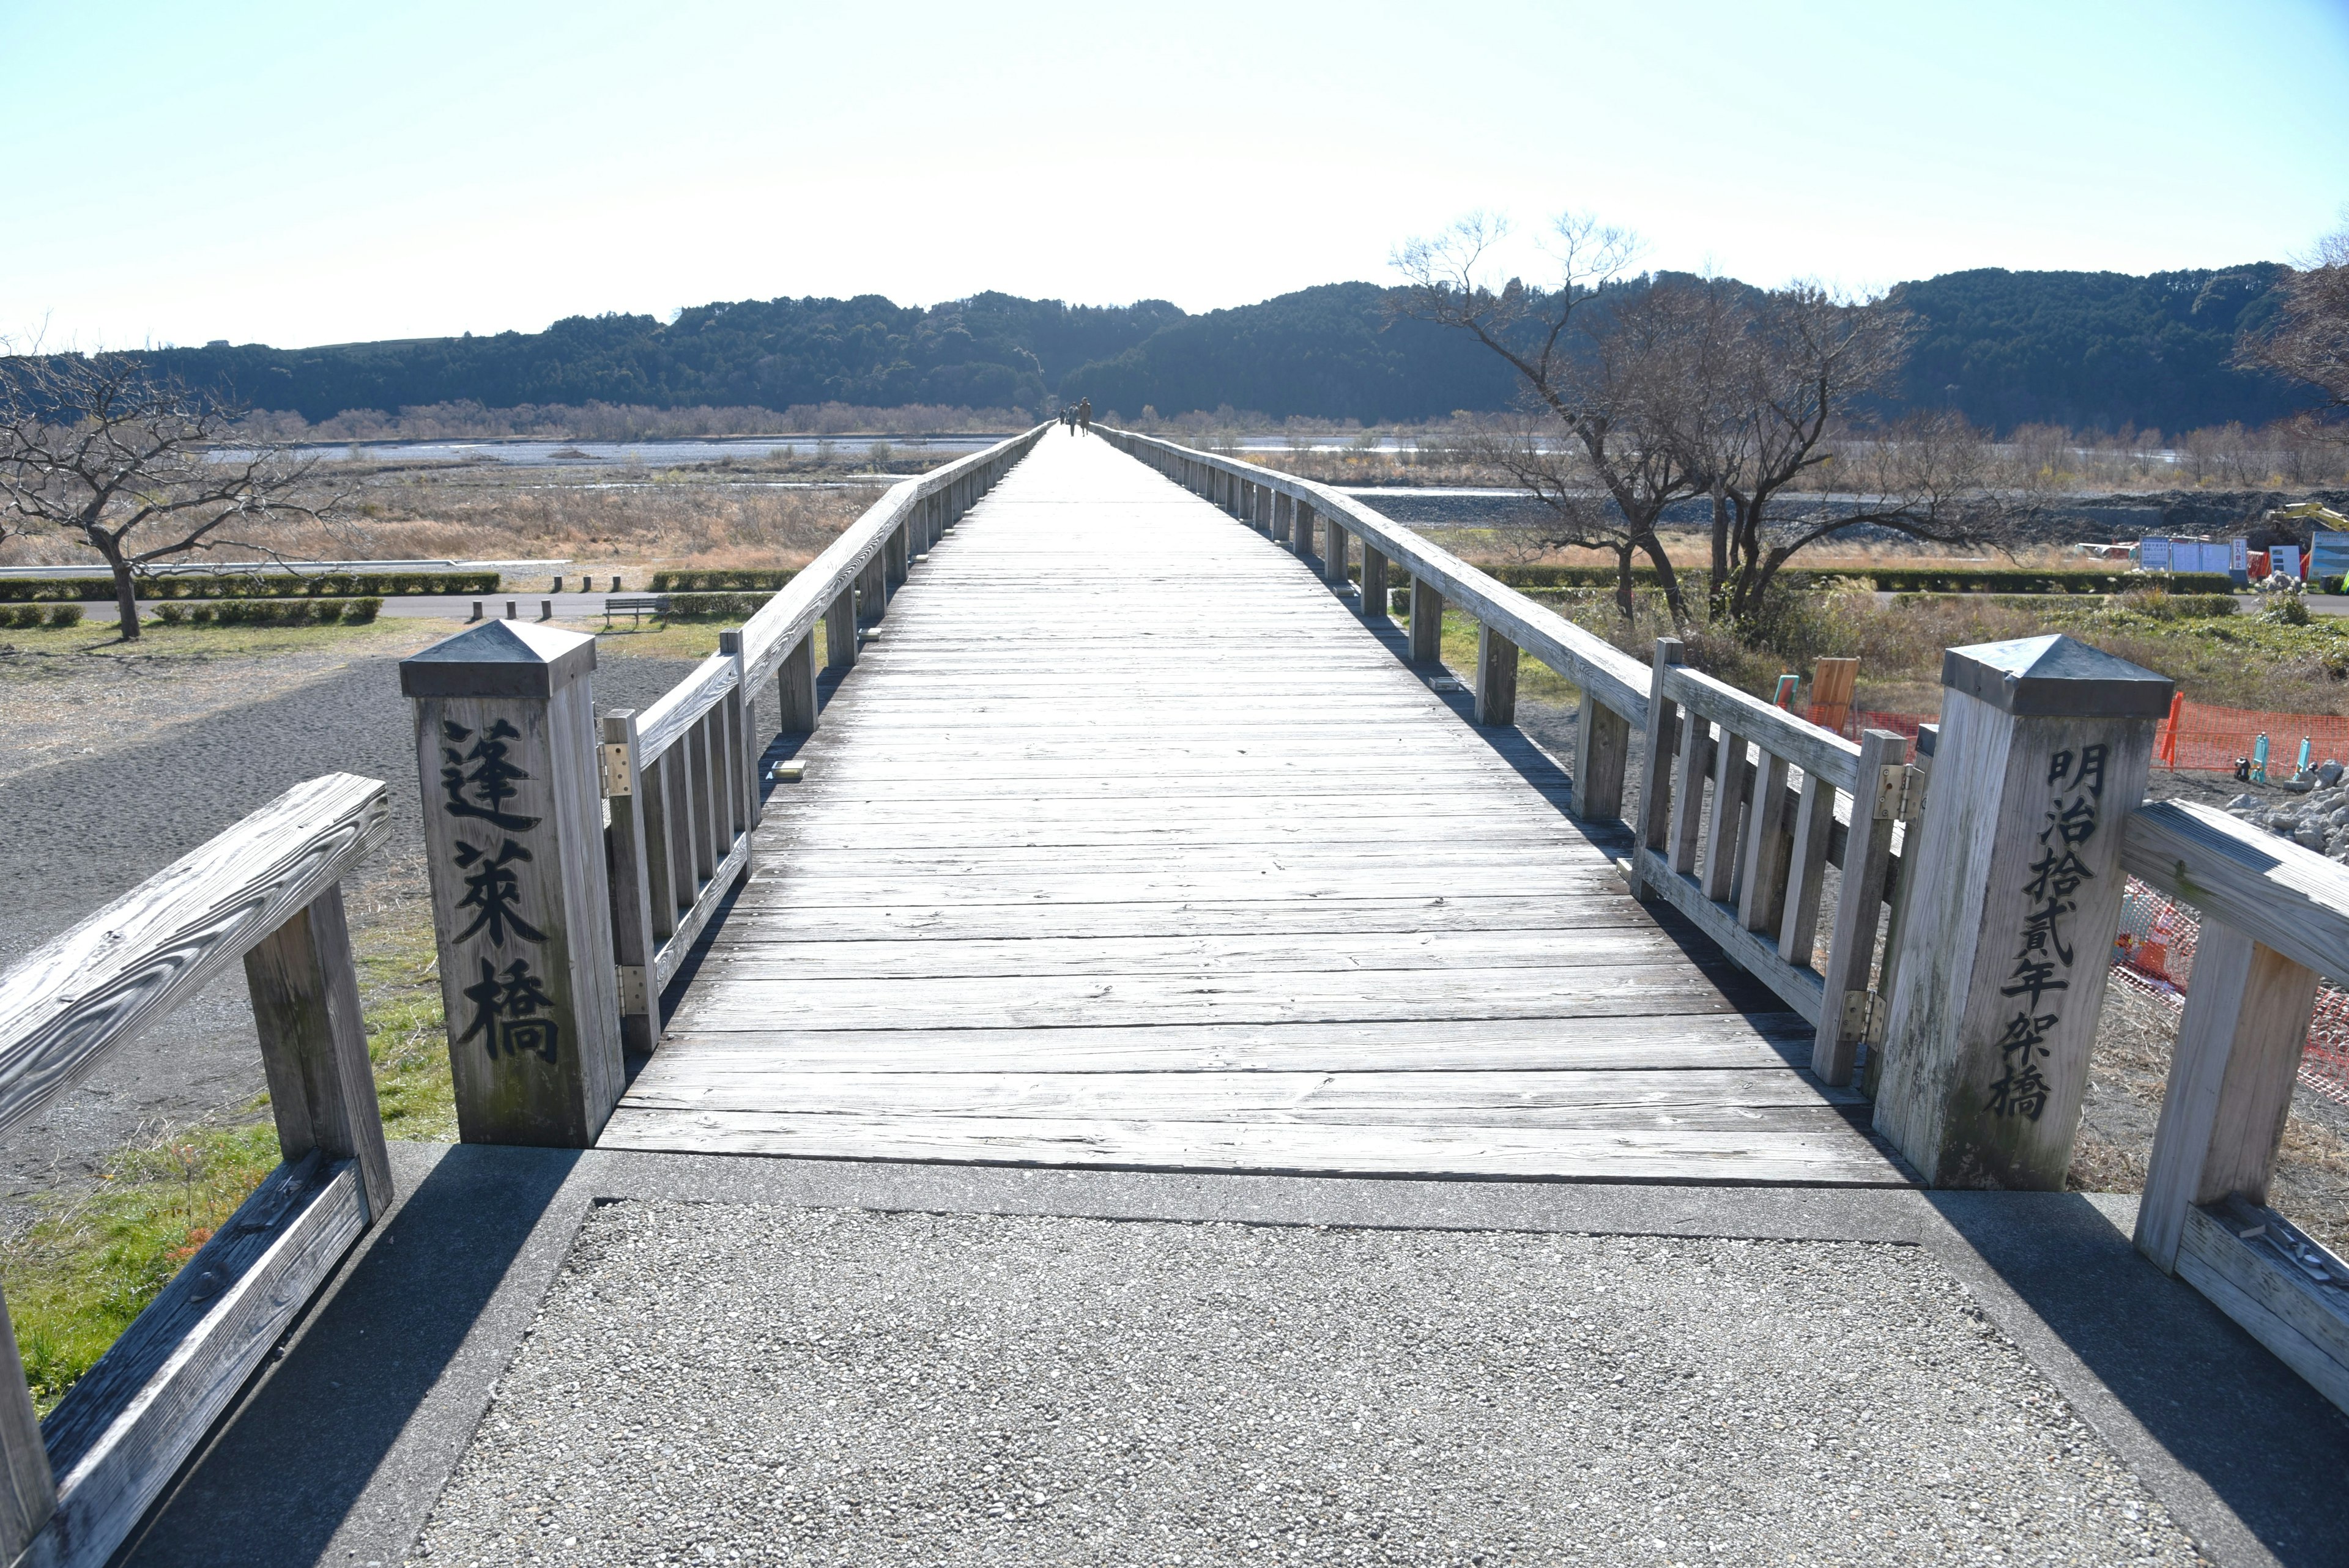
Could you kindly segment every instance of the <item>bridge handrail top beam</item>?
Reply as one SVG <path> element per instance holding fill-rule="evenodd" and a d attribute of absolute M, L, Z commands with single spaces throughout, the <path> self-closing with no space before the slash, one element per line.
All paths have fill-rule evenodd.
<path fill-rule="evenodd" d="M 1309 504 L 1373 546 L 1391 562 L 1437 588 L 1447 602 L 1456 604 L 1638 727 L 1646 724 L 1651 674 L 1647 665 L 1612 646 L 1485 572 L 1371 508 L 1329 486 L 1135 432 L 1115 430 L 1116 435 L 1196 462 L 1205 463 Z"/>
<path fill-rule="evenodd" d="M 878 555 L 912 508 L 1039 439 L 1050 426 L 1040 423 L 1027 431 L 928 472 L 896 483 L 741 625 L 743 680 L 746 689 L 755 693 L 771 677 L 788 651 L 811 631 L 826 608 Z"/>
<path fill-rule="evenodd" d="M 2349 869 L 2312 850 L 2200 803 L 2170 800 L 2147 802 L 2129 811 L 2123 829 L 2122 865 L 2128 872 L 2168 896 L 2197 906 L 2204 920 L 2229 926 L 2338 985 L 2349 985 Z"/>
<path fill-rule="evenodd" d="M 336 772 L 298 784 L 0 973 L 0 1130 L 20 1120 L 268 937 L 389 837 L 389 810 L 386 786 L 378 780 Z"/>

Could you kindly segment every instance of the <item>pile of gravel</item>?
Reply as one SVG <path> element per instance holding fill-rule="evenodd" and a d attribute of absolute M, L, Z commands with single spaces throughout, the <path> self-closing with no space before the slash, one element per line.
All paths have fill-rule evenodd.
<path fill-rule="evenodd" d="M 2312 781 L 2306 794 L 2278 799 L 2242 792 L 2229 801 L 2225 810 L 2240 820 L 2335 860 L 2349 863 L 2349 781 L 2339 764 L 2327 762 Z"/>
<path fill-rule="evenodd" d="M 2190 1540 L 1925 1251 L 1895 1245 L 1508 1233 L 1348 1231 L 626 1202 L 594 1212 L 413 1553 L 420 1563 L 1204 1564 L 1241 1563 L 1395 1564 L 1882 1563 L 2195 1563 Z"/>

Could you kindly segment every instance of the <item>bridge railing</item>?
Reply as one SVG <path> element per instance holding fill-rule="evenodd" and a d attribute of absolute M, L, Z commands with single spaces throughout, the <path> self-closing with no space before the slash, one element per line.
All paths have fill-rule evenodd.
<path fill-rule="evenodd" d="M 1584 692 L 1572 792 L 1578 816 L 1611 818 L 1622 810 L 1623 754 L 1635 726 L 1646 742 L 1626 874 L 1637 892 L 1671 902 L 1816 1028 L 1811 1068 L 1826 1083 L 1848 1083 L 1864 1044 L 1877 1129 L 1932 1185 L 2062 1188 L 2072 1159 L 2125 872 L 2201 909 L 2204 931 L 2137 1221 L 2138 1249 L 2200 1290 L 2344 1409 L 2349 1409 L 2349 1267 L 2266 1203 L 2319 975 L 2349 985 L 2349 869 L 2199 806 L 2142 802 L 2155 722 L 2168 709 L 2170 681 L 2060 635 L 1947 651 L 1941 724 L 1925 727 L 1914 765 L 1899 735 L 1873 729 L 1850 742 L 1683 665 L 1681 644 L 1662 638 L 1647 670 L 1350 497 L 1249 463 L 1112 429 L 1111 441 L 1310 560 L 1319 528 L 1323 574 L 1343 593 L 1350 536 L 1364 552 L 1362 613 L 1385 616 L 1387 565 L 1400 565 L 1412 591 L 1411 657 L 1435 660 L 1442 607 L 1456 603 L 1480 620 L 1477 721 L 1511 720 L 1517 652 L 1528 651 Z M 1815 953 L 1828 865 L 1841 869 L 1824 962 Z"/>
<path fill-rule="evenodd" d="M 818 725 L 814 632 L 823 623 L 827 667 L 844 670 L 855 662 L 860 639 L 883 620 L 890 594 L 906 581 L 912 567 L 1050 428 L 1040 427 L 893 487 L 737 630 L 721 634 L 721 650 L 639 715 L 617 714 L 604 719 L 605 792 L 613 803 L 605 836 L 627 1047 L 648 1051 L 657 1037 L 657 1002 L 728 892 L 749 869 L 750 830 L 763 814 L 758 767 L 765 744 L 753 733 L 761 698 L 771 684 L 779 691 L 781 733 L 811 733 Z"/>
<path fill-rule="evenodd" d="M 0 1130 L 19 1122 L 242 959 L 269 1086 L 283 1162 L 191 1258 L 43 1422 L 36 1420 L 13 1333 L 0 1305 L 0 1561 L 94 1566 L 105 1563 L 354 1242 L 392 1202 L 392 1180 L 368 1057 L 339 883 L 388 835 L 388 806 L 381 782 L 336 773 L 298 786 L 39 949 L 0 977 Z"/>
<path fill-rule="evenodd" d="M 1389 617 L 1388 571 L 1399 572 L 1409 592 L 1411 658 L 1437 661 L 1443 610 L 1456 604 L 1479 623 L 1474 708 L 1479 724 L 1513 723 L 1518 657 L 1526 653 L 1578 688 L 1580 700 L 1570 774 L 1573 814 L 1589 822 L 1623 820 L 1631 735 L 1644 736 L 1644 776 L 1625 874 L 1634 892 L 1671 902 L 1817 1030 L 1814 1065 L 1832 1083 L 1849 1080 L 1858 1044 L 1882 1025 L 1877 969 L 1879 930 L 1899 885 L 1900 818 L 1914 815 L 1922 799 L 1922 771 L 1902 769 L 1902 738 L 1872 731 L 1856 745 L 1682 665 L 1680 642 L 1663 640 L 1648 666 L 1369 506 L 1326 486 L 1147 436 L 1097 427 L 1112 443 L 1310 560 L 1337 592 L 1346 591 L 1355 549 L 1362 553 L 1361 614 L 1376 622 Z M 1824 967 L 1814 957 L 1827 866 L 1840 869 Z"/>
<path fill-rule="evenodd" d="M 643 711 L 593 712 L 594 638 L 539 624 L 489 622 L 402 662 L 402 686 L 416 704 L 428 845 L 460 1132 L 467 1140 L 581 1146 L 594 1142 L 626 1082 L 625 1051 L 651 1051 L 659 1038 L 659 998 L 750 865 L 752 830 L 764 812 L 758 769 L 768 739 L 760 717 L 766 690 L 776 690 L 781 733 L 810 733 L 819 722 L 815 635 L 821 622 L 828 666 L 846 669 L 919 558 L 1043 436 L 1044 425 L 893 487 L 738 628 L 720 634 L 720 649 Z"/>
<path fill-rule="evenodd" d="M 2349 985 L 2349 868 L 2202 805 L 2160 801 L 2129 813 L 2120 858 L 2128 873 L 2199 909 L 2202 927 L 2135 1230 L 2137 1248 L 2164 1270 L 2188 1280 L 2340 1407 L 2349 1411 L 2349 1267 L 2267 1204 L 2320 978 Z"/>
<path fill-rule="evenodd" d="M 1630 876 L 1635 891 L 1672 903 L 1816 1028 L 1811 1068 L 1827 1084 L 1849 1083 L 1860 1042 L 1881 1038 L 1881 993 L 1876 978 L 1879 931 L 1897 877 L 1899 828 L 1922 811 L 1925 772 L 1905 765 L 1906 738 L 1871 729 L 1857 744 L 1684 665 L 1678 639 L 1659 639 L 1654 665 L 1642 787 Z M 1839 868 L 1827 954 L 1822 965 L 1816 948 L 1828 865 Z"/>

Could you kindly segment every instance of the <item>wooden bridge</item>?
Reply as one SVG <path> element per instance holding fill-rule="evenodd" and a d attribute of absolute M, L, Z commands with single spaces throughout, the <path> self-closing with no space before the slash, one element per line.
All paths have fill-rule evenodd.
<path fill-rule="evenodd" d="M 1685 1185 L 2060 1187 L 2070 1159 L 2125 870 L 2201 908 L 2204 936 L 2135 1239 L 2157 1267 L 2189 1281 L 2338 1405 L 2349 1408 L 2349 1271 L 2264 1204 L 2317 976 L 2349 979 L 2349 872 L 2213 813 L 2140 802 L 2168 681 L 2058 637 L 1949 652 L 1942 721 L 1913 761 L 1899 736 L 1834 737 L 1686 666 L 1671 639 L 1636 661 L 1352 499 L 1257 466 L 1138 435 L 1036 430 L 897 487 L 649 710 L 598 714 L 591 636 L 490 622 L 408 660 L 453 1075 L 467 1142 L 889 1161 Z M 382 784 L 338 776 L 298 789 L 0 977 L 0 1127 L 19 1119 L 240 958 L 250 980 L 285 1163 L 45 1424 L 15 1367 L 0 1370 L 0 1561 L 103 1563 L 341 1258 L 395 1199 L 366 1056 L 337 882 L 388 831 Z M 1579 694 L 1573 756 L 1552 758 L 1514 727 L 1518 665 L 1529 655 Z M 1444 670 L 1439 633 L 1447 603 L 1479 627 L 1467 683 Z"/>
<path fill-rule="evenodd" d="M 1473 727 L 1301 559 L 1099 440 L 1048 439 L 931 550 L 839 688 L 753 838 L 750 878 L 599 1141 L 623 1147 L 867 1158 L 1593 1179 L 1885 1183 L 1907 1179 L 1866 1131 L 1863 1101 L 1803 1075 L 1815 1031 L 1692 934 L 1629 895 L 1609 848 L 1571 819 L 1565 772 L 1516 732 Z"/>

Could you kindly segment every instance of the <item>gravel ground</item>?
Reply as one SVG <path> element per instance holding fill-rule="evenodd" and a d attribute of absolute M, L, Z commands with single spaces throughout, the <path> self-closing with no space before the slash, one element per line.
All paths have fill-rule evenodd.
<path fill-rule="evenodd" d="M 1925 1252 L 1899 1246 L 1500 1233 L 1359 1232 L 624 1202 L 595 1211 L 412 1554 L 418 1563 L 1222 1563 L 1238 1561 L 1430 1563 L 2196 1563 L 2189 1540 Z"/>
<path fill-rule="evenodd" d="M 409 706 L 399 694 L 394 656 L 353 659 L 289 690 L 272 690 L 266 671 L 250 677 L 264 695 L 164 728 L 140 722 L 129 739 L 0 778 L 0 851 L 10 895 L 0 903 L 0 969 L 299 781 L 336 769 L 386 779 L 393 810 L 391 844 L 347 892 L 360 923 L 422 890 L 419 798 Z M 90 1181 L 114 1149 L 247 1101 L 265 1087 L 241 970 L 233 970 L 156 1028 L 112 1054 L 93 1074 L 10 1131 L 0 1150 L 0 1226 L 25 1212 L 16 1200 Z M 691 660 L 610 658 L 595 674 L 600 703 L 639 707 L 692 668 Z M 78 682 L 95 706 L 124 678 L 109 661 L 90 660 L 82 670 L 37 676 L 45 706 L 69 700 L 59 693 Z M 0 752 L 10 747 L 15 720 L 0 727 Z M 0 670 L 0 691 L 17 685 Z M 206 691 L 222 676 L 205 671 Z"/>

